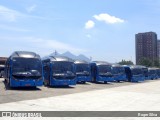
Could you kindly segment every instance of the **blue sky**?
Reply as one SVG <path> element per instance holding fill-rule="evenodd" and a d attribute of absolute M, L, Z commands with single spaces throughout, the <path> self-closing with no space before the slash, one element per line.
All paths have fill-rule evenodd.
<path fill-rule="evenodd" d="M 93 60 L 104 60 L 110 62 L 117 62 L 123 59 L 135 61 L 135 34 L 139 32 L 146 32 L 151 31 L 156 32 L 159 36 L 160 32 L 160 0 L 0 0 L 0 56 L 9 56 L 13 51 L 20 50 L 25 50 L 37 52 L 39 54 L 43 57 L 51 53 L 56 50 L 60 53 L 67 51 L 69 51 L 77 55 L 79 54 L 83 54 L 89 57 L 91 56 Z"/>

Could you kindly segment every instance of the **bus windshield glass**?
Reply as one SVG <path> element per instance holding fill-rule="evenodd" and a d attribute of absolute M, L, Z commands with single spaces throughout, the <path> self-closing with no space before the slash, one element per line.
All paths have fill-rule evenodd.
<path fill-rule="evenodd" d="M 41 77 L 42 76 L 41 72 L 42 74 L 42 64 L 40 60 L 36 58 L 14 58 L 13 60 L 12 71 L 12 75 L 17 78 L 25 78 L 25 77 L 29 78 L 33 78 L 37 79 Z"/>
<path fill-rule="evenodd" d="M 141 69 L 136 68 L 132 69 L 132 75 L 138 75 L 143 74 L 142 71 L 143 73 L 142 69 Z"/>
<path fill-rule="evenodd" d="M 79 75 L 89 75 L 90 74 L 89 70 L 90 72 L 89 64 L 77 64 L 76 67 L 76 74 Z"/>
<path fill-rule="evenodd" d="M 125 73 L 125 69 L 122 67 L 113 67 L 113 74 L 124 74 Z"/>
<path fill-rule="evenodd" d="M 58 62 L 54 62 L 53 65 L 53 77 L 56 78 L 70 78 L 68 79 L 73 78 L 75 77 L 74 68 L 74 63 L 70 62 L 65 62 L 62 61 Z"/>
<path fill-rule="evenodd" d="M 150 70 L 149 69 L 148 74 L 155 74 L 156 72 L 156 70 L 152 70 L 154 69 Z"/>
<path fill-rule="evenodd" d="M 158 70 L 156 71 L 159 76 L 160 76 L 160 69 L 156 69 Z"/>
<path fill-rule="evenodd" d="M 99 65 L 98 68 L 99 68 L 99 72 L 100 74 L 111 73 L 111 66 L 107 65 Z"/>

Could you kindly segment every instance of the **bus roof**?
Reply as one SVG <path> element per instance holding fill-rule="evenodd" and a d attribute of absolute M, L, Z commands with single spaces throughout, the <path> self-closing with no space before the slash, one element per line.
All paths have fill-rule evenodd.
<path fill-rule="evenodd" d="M 122 65 L 118 64 L 112 64 L 112 67 L 124 67 Z"/>
<path fill-rule="evenodd" d="M 83 60 L 77 60 L 73 63 L 78 64 L 89 64 L 87 61 Z"/>
<path fill-rule="evenodd" d="M 160 68 L 148 68 L 148 70 L 158 70 Z"/>
<path fill-rule="evenodd" d="M 136 65 L 137 67 L 146 68 L 148 67 L 141 65 Z"/>
<path fill-rule="evenodd" d="M 147 68 L 147 67 L 139 65 L 123 65 L 123 67 L 128 67 L 132 69 L 137 68 L 142 69 L 143 68 Z"/>
<path fill-rule="evenodd" d="M 111 64 L 105 61 L 92 61 L 92 63 L 91 64 L 95 63 L 97 65 L 111 65 Z"/>
<path fill-rule="evenodd" d="M 17 57 L 28 58 L 39 58 L 41 57 L 37 54 L 33 52 L 25 51 L 16 51 L 12 53 L 10 57 L 11 58 Z"/>
<path fill-rule="evenodd" d="M 47 60 L 52 61 L 63 61 L 70 62 L 74 62 L 74 60 L 68 57 L 64 56 L 48 56 L 44 58 L 43 57 L 43 61 L 47 61 L 45 60 L 49 61 Z"/>

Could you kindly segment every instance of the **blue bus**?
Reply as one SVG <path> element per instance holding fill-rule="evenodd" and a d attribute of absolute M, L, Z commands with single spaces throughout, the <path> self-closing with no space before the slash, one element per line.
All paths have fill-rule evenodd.
<path fill-rule="evenodd" d="M 148 73 L 148 67 L 141 65 L 136 65 L 136 66 L 141 68 L 144 76 L 145 78 L 145 80 L 149 80 Z"/>
<path fill-rule="evenodd" d="M 85 83 L 86 82 L 91 82 L 91 71 L 89 63 L 83 60 L 77 60 L 74 62 L 76 66 L 76 67 L 77 82 Z"/>
<path fill-rule="evenodd" d="M 117 64 L 113 64 L 112 67 L 112 71 L 114 78 L 114 80 L 118 82 L 123 81 L 127 81 L 127 78 L 124 67 L 121 65 Z"/>
<path fill-rule="evenodd" d="M 130 66 L 124 65 L 126 76 L 127 74 L 127 78 L 129 82 L 138 82 L 146 80 L 145 79 L 145 75 L 144 77 L 143 71 L 141 66 L 135 65 Z"/>
<path fill-rule="evenodd" d="M 151 80 L 157 79 L 158 78 L 157 69 L 158 68 L 148 68 L 148 78 Z"/>
<path fill-rule="evenodd" d="M 148 72 L 148 68 L 145 66 L 138 65 L 142 68 L 143 75 L 144 73 L 145 80 L 149 80 L 149 78 L 148 75 L 149 77 Z"/>
<path fill-rule="evenodd" d="M 41 59 L 39 55 L 33 52 L 23 51 L 15 51 L 7 60 L 5 66 L 4 73 L 4 77 L 6 82 L 9 87 L 31 87 L 42 86 L 43 84 L 43 70 L 42 63 Z"/>
<path fill-rule="evenodd" d="M 113 82 L 114 80 L 114 79 L 111 68 L 111 64 L 107 62 L 103 61 L 92 61 L 94 62 L 90 63 L 91 67 L 91 78 L 92 76 L 91 82 L 102 82 L 106 83 L 109 82 Z"/>
<path fill-rule="evenodd" d="M 44 73 L 44 85 L 47 86 L 63 86 L 76 85 L 76 76 L 74 60 L 71 59 L 67 57 L 61 56 L 47 56 L 49 57 L 45 57 L 42 61 L 43 61 Z"/>
<path fill-rule="evenodd" d="M 157 77 L 160 78 L 160 68 L 157 68 Z"/>

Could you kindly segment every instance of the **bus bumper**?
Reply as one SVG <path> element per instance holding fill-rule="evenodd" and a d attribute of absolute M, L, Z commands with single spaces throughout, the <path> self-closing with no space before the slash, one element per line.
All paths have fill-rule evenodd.
<path fill-rule="evenodd" d="M 145 79 L 145 77 L 132 77 L 131 82 L 143 82 Z"/>
<path fill-rule="evenodd" d="M 43 84 L 43 80 L 42 79 L 40 80 L 29 80 L 31 79 L 25 80 L 16 80 L 12 79 L 11 81 L 10 79 L 10 87 L 29 87 L 42 86 Z"/>
<path fill-rule="evenodd" d="M 90 82 L 91 81 L 91 77 L 87 76 L 77 76 L 77 82 Z"/>
<path fill-rule="evenodd" d="M 58 80 L 52 79 L 50 82 L 50 86 L 65 86 L 72 85 L 76 85 L 76 79 L 72 79 L 62 80 L 63 79 Z"/>
<path fill-rule="evenodd" d="M 101 81 L 106 82 L 114 82 L 114 77 L 98 77 L 97 81 L 96 79 L 97 82 Z"/>
<path fill-rule="evenodd" d="M 149 77 L 145 77 L 145 80 L 150 80 L 150 78 Z"/>
<path fill-rule="evenodd" d="M 157 78 L 156 77 L 155 75 L 149 75 L 148 78 L 149 80 L 153 80 Z"/>
<path fill-rule="evenodd" d="M 114 76 L 114 80 L 117 81 L 127 81 L 127 79 L 126 75 L 120 75 L 118 76 Z"/>

